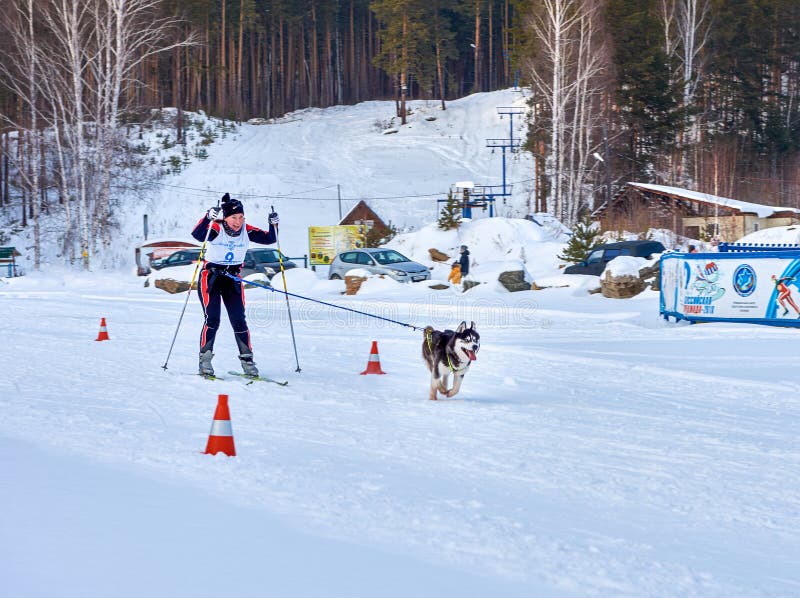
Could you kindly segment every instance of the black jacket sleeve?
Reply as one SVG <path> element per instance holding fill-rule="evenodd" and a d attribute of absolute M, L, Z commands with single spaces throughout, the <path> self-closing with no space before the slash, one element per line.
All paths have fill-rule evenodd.
<path fill-rule="evenodd" d="M 200 242 L 205 241 L 206 233 L 211 222 L 205 215 L 204 217 L 199 220 L 191 234 L 193 238 Z M 207 239 L 210 241 L 216 238 L 219 233 L 213 227 Z"/>
<path fill-rule="evenodd" d="M 277 239 L 277 235 L 274 226 L 270 224 L 269 230 L 265 231 L 259 228 L 250 225 L 246 225 L 246 230 L 250 241 L 261 244 L 267 245 L 275 243 Z"/>

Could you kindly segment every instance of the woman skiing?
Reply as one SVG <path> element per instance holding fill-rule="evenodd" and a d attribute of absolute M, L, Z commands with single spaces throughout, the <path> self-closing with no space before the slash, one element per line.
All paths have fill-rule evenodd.
<path fill-rule="evenodd" d="M 194 238 L 202 242 L 208 234 L 203 266 L 198 283 L 198 291 L 205 318 L 200 340 L 199 373 L 204 376 L 213 377 L 214 371 L 211 363 L 215 338 L 220 322 L 221 307 L 220 302 L 224 302 L 235 337 L 244 374 L 251 377 L 258 377 L 259 373 L 254 362 L 249 330 L 246 322 L 243 284 L 229 277 L 226 273 L 238 276 L 250 241 L 267 245 L 275 243 L 277 238 L 278 214 L 274 212 L 268 215 L 269 232 L 246 224 L 242 203 L 236 199 L 232 199 L 227 192 L 222 199 L 221 208 L 210 208 L 191 233 Z"/>

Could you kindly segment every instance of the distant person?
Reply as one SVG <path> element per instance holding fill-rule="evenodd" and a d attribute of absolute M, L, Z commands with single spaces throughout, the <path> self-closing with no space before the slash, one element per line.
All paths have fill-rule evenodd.
<path fill-rule="evenodd" d="M 448 281 L 455 285 L 460 284 L 462 277 L 460 262 L 456 261 L 452 265 L 451 271 L 448 277 Z"/>
<path fill-rule="evenodd" d="M 461 274 L 462 278 L 468 276 L 470 267 L 469 258 L 470 253 L 466 245 L 461 245 L 460 250 L 460 256 L 459 261 Z"/>
<path fill-rule="evenodd" d="M 197 224 L 191 234 L 198 241 L 204 241 L 208 232 L 207 247 L 197 289 L 205 319 L 201 334 L 199 360 L 199 374 L 208 377 L 214 377 L 212 362 L 215 337 L 220 324 L 221 302 L 224 302 L 239 351 L 239 357 L 244 374 L 251 377 L 258 377 L 259 373 L 254 362 L 249 330 L 245 317 L 244 294 L 241 282 L 231 278 L 225 274 L 239 275 L 250 241 L 267 245 L 277 242 L 278 213 L 268 214 L 269 230 L 265 231 L 245 223 L 243 205 L 238 199 L 232 199 L 227 192 L 222 199 L 221 208 L 211 208 Z"/>
<path fill-rule="evenodd" d="M 698 252 L 696 246 L 692 244 L 691 244 L 689 245 L 688 246 L 688 253 L 696 253 Z"/>

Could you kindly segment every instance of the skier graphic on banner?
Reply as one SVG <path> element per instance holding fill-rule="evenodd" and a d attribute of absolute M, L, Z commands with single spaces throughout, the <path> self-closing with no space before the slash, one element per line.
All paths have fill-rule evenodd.
<path fill-rule="evenodd" d="M 779 278 L 775 275 L 771 275 L 771 279 L 776 286 L 777 298 L 777 302 L 783 309 L 782 317 L 788 315 L 789 311 L 787 304 L 793 308 L 799 319 L 800 317 L 800 310 L 792 297 L 792 293 L 789 284 L 796 281 L 795 277 L 783 276 Z"/>

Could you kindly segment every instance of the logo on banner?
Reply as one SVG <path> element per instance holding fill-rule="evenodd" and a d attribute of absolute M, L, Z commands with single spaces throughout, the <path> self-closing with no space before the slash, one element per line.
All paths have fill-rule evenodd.
<path fill-rule="evenodd" d="M 733 275 L 733 286 L 735 291 L 742 297 L 748 297 L 755 291 L 757 279 L 754 269 L 749 264 L 743 264 L 738 266 Z"/>
<path fill-rule="evenodd" d="M 715 310 L 713 303 L 722 297 L 725 293 L 725 289 L 721 287 L 720 282 L 722 275 L 715 261 L 701 263 L 694 263 L 695 272 L 688 281 L 688 286 L 683 302 L 683 313 L 688 314 L 699 315 L 703 314 L 708 315 L 714 314 Z"/>

